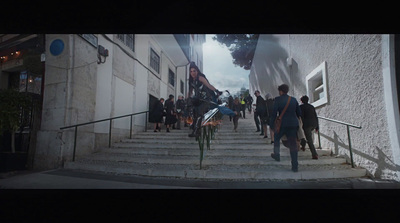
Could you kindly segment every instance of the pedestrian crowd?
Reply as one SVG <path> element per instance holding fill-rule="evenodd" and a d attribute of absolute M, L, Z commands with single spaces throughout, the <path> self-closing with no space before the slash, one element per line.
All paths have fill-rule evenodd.
<path fill-rule="evenodd" d="M 283 84 L 278 87 L 279 96 L 274 98 L 271 93 L 267 93 L 264 99 L 258 89 L 254 93 L 257 101 L 252 105 L 253 99 L 249 94 L 246 98 L 242 95 L 233 99 L 233 97 L 229 97 L 228 102 L 229 108 L 234 111 L 236 115 L 230 118 L 234 124 L 234 131 L 237 132 L 239 118 L 245 118 L 245 112 L 246 108 L 250 114 L 252 109 L 251 104 L 254 108 L 254 119 L 256 127 L 256 132 L 260 132 L 260 136 L 268 138 L 267 132 L 269 131 L 270 142 L 275 146 L 271 156 L 275 161 L 280 161 L 280 144 L 282 140 L 284 147 L 289 147 L 292 167 L 292 171 L 298 172 L 298 150 L 305 151 L 305 146 L 307 143 L 311 153 L 312 159 L 318 159 L 318 155 L 314 146 L 311 132 L 319 130 L 318 118 L 314 106 L 308 103 L 309 99 L 306 95 L 301 97 L 301 106 L 295 98 L 288 95 L 289 89 L 289 85 Z"/>
<path fill-rule="evenodd" d="M 189 115 L 187 109 L 187 102 L 181 94 L 175 102 L 173 95 L 169 95 L 169 97 L 164 103 L 164 98 L 160 98 L 160 100 L 155 103 L 150 111 L 150 122 L 154 122 L 154 132 L 161 132 L 162 122 L 166 128 L 166 132 L 170 132 L 170 129 L 174 129 L 181 130 L 182 122 L 184 123 L 184 127 L 187 127 L 189 120 L 187 120 Z"/>
<path fill-rule="evenodd" d="M 267 127 L 269 127 L 271 142 L 274 146 L 273 152 L 271 156 L 275 161 L 280 161 L 280 145 L 281 139 L 284 146 L 289 147 L 292 167 L 292 171 L 297 172 L 298 170 L 298 151 L 300 150 L 305 151 L 305 145 L 308 144 L 311 152 L 312 159 L 318 159 L 318 155 L 313 144 L 312 131 L 318 131 L 319 127 L 318 118 L 314 106 L 308 103 L 309 99 L 306 95 L 301 97 L 301 106 L 294 97 L 288 95 L 289 89 L 289 85 L 283 84 L 278 87 L 279 96 L 274 98 L 273 99 L 271 93 L 267 93 L 264 100 L 260 94 L 260 91 L 256 90 L 254 94 L 257 98 L 254 118 L 256 123 L 257 131 L 264 135 L 264 138 L 268 138 L 267 133 Z"/>
<path fill-rule="evenodd" d="M 162 98 L 154 105 L 150 111 L 150 122 L 154 122 L 154 132 L 158 132 L 161 131 L 161 124 L 163 120 L 166 127 L 166 132 L 170 132 L 170 128 L 180 130 L 181 128 L 182 122 L 184 122 L 184 127 L 190 126 L 193 130 L 189 137 L 199 137 L 201 124 L 204 114 L 211 108 L 217 107 L 217 105 L 222 103 L 218 98 L 222 93 L 209 83 L 206 77 L 193 62 L 190 63 L 189 92 L 186 101 L 182 95 L 179 96 L 177 101 L 175 103 L 173 94 L 168 96 L 170 97 L 166 101 Z"/>
<path fill-rule="evenodd" d="M 298 172 L 298 150 L 305 151 L 305 146 L 307 143 L 311 153 L 312 159 L 318 159 L 318 155 L 313 144 L 312 131 L 318 131 L 319 127 L 318 118 L 314 106 L 308 103 L 309 99 L 307 96 L 301 96 L 301 106 L 294 97 L 288 95 L 289 89 L 289 85 L 283 84 L 278 87 L 279 96 L 274 98 L 271 93 L 267 93 L 264 99 L 259 90 L 254 91 L 256 101 L 253 105 L 253 99 L 250 94 L 246 96 L 242 94 L 238 97 L 229 96 L 227 112 L 229 113 L 230 121 L 233 121 L 234 127 L 233 131 L 238 132 L 238 122 L 239 118 L 245 119 L 246 115 L 246 110 L 251 114 L 253 106 L 254 108 L 254 119 L 256 127 L 256 132 L 260 132 L 260 136 L 268 138 L 268 130 L 271 142 L 274 146 L 271 156 L 276 161 L 280 162 L 280 143 L 289 148 L 292 167 L 292 171 Z M 188 137 L 194 137 L 199 135 L 200 124 L 203 119 L 204 114 L 210 109 L 215 108 L 219 103 L 218 98 L 222 93 L 210 84 L 204 74 L 200 72 L 199 68 L 192 62 L 190 66 L 189 91 L 186 100 L 181 94 L 175 102 L 174 95 L 170 95 L 166 101 L 162 97 L 150 110 L 150 122 L 154 122 L 154 132 L 160 132 L 162 123 L 166 126 L 166 132 L 170 132 L 170 128 L 180 130 L 183 122 L 185 127 L 191 126 L 192 132 Z"/>

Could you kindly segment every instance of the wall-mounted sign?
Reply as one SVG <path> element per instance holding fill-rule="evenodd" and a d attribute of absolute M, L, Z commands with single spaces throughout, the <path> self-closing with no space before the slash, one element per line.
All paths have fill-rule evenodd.
<path fill-rule="evenodd" d="M 54 39 L 50 45 L 50 51 L 52 55 L 56 56 L 60 55 L 63 51 L 64 47 L 64 42 L 60 39 L 56 39 L 55 41 Z"/>
<path fill-rule="evenodd" d="M 98 47 L 98 38 L 93 34 L 77 34 L 84 39 L 96 48 Z"/>

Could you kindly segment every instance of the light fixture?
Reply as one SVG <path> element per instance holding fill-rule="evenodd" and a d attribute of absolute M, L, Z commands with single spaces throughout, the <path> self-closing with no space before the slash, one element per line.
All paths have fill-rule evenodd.
<path fill-rule="evenodd" d="M 287 62 L 287 66 L 291 67 L 293 62 L 293 59 L 290 57 L 288 57 L 286 61 Z"/>

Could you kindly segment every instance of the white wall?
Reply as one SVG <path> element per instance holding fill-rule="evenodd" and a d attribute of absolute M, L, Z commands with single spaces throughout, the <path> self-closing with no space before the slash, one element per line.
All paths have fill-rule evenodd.
<path fill-rule="evenodd" d="M 176 70 L 176 65 L 172 61 L 185 61 L 185 58 L 175 56 L 184 54 L 168 55 L 162 49 L 166 43 L 157 41 L 150 35 L 143 34 L 135 35 L 135 52 L 126 46 L 112 34 L 103 35 L 97 34 L 98 44 L 108 49 L 109 54 L 105 63 L 97 64 L 97 49 L 91 45 L 85 40 L 76 34 L 56 35 L 46 35 L 46 66 L 42 122 L 42 129 L 38 132 L 37 149 L 35 156 L 35 162 L 36 168 L 57 168 L 65 161 L 72 160 L 74 129 L 60 130 L 60 127 L 98 120 L 123 115 L 140 112 L 148 110 L 150 94 L 158 98 L 162 97 L 167 98 L 169 94 L 176 94 L 180 89 L 180 80 L 185 81 L 185 68 L 181 67 Z M 92 153 L 99 148 L 108 145 L 109 121 L 86 126 L 78 127 L 77 148 L 77 157 Z M 113 121 L 112 130 L 113 141 L 129 136 L 130 117 Z M 149 62 L 150 56 L 150 46 L 156 51 L 161 59 L 160 73 L 155 75 L 155 71 L 151 72 L 145 68 L 152 70 Z M 62 54 L 58 56 L 49 55 L 49 46 L 55 38 L 62 39 L 66 45 Z M 134 117 L 133 133 L 143 131 L 145 122 L 145 114 Z M 174 88 L 168 84 L 168 71 L 169 67 L 176 74 L 176 82 Z M 128 56 L 120 47 L 126 50 L 129 54 Z M 131 57 L 137 58 L 141 64 Z M 174 39 L 168 38 L 169 43 Z"/>
<path fill-rule="evenodd" d="M 306 88 L 305 77 L 325 60 L 327 64 L 327 74 L 329 94 L 328 104 L 317 108 L 318 115 L 362 126 L 361 130 L 352 128 L 350 132 L 355 164 L 366 168 L 373 175 L 382 178 L 392 179 L 396 178 L 396 166 L 393 162 L 393 152 L 390 141 L 389 135 L 384 92 L 382 58 L 382 35 L 260 35 L 249 79 L 251 90 L 259 89 L 264 95 L 267 91 L 277 96 L 277 86 L 286 82 L 290 87 L 289 94 L 299 99 L 302 95 L 306 94 Z M 332 149 L 334 153 L 349 156 L 346 126 L 320 120 L 320 127 L 322 147 Z M 293 64 L 290 68 L 286 63 L 288 57 L 293 58 Z"/>
<path fill-rule="evenodd" d="M 103 46 L 107 49 L 109 49 L 109 56 L 105 63 L 98 65 L 97 80 L 96 104 L 95 113 L 95 120 L 105 119 L 111 117 L 112 105 L 113 96 L 112 98 L 113 86 L 113 81 L 112 68 L 114 52 L 113 48 L 115 47 L 114 44 L 105 39 L 103 36 L 99 35 L 98 38 L 98 44 Z M 109 129 L 109 122 L 103 122 L 95 124 L 95 133 L 108 133 Z M 108 34 L 107 36 L 111 39 L 113 39 L 113 35 Z"/>

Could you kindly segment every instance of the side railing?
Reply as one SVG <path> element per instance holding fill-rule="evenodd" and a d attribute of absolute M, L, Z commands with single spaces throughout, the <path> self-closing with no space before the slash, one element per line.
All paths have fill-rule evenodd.
<path fill-rule="evenodd" d="M 108 141 L 108 145 L 109 149 L 111 146 L 112 126 L 112 122 L 113 120 L 127 117 L 130 117 L 130 140 L 132 137 L 132 128 L 133 116 L 142 114 L 146 114 L 145 121 L 145 130 L 143 131 L 147 131 L 147 129 L 148 115 L 149 111 L 144 111 L 142 112 L 134 113 L 115 117 L 94 121 L 73 125 L 62 127 L 59 129 L 62 130 L 72 128 L 74 128 L 74 142 L 73 153 L 73 157 L 72 161 L 75 161 L 76 146 L 77 136 L 77 131 L 79 126 L 81 126 L 102 122 L 109 121 L 109 126 Z"/>
<path fill-rule="evenodd" d="M 346 125 L 347 129 L 347 133 L 348 139 L 349 149 L 351 164 L 352 168 L 356 167 L 354 165 L 352 149 L 350 133 L 350 127 L 356 128 L 359 129 L 363 128 L 361 126 L 357 126 L 352 124 L 340 121 L 328 118 L 320 116 L 317 117 L 320 119 L 321 119 L 336 123 L 343 125 Z M 318 136 L 319 148 L 321 148 L 320 131 L 318 131 Z"/>

